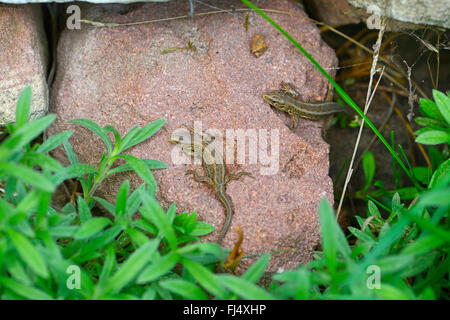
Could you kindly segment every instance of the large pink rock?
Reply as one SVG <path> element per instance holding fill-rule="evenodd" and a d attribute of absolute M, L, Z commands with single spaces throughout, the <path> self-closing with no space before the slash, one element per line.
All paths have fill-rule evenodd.
<path fill-rule="evenodd" d="M 322 76 L 281 34 L 255 13 L 250 14 L 248 32 L 244 27 L 245 12 L 239 11 L 164 22 L 152 23 L 126 27 L 96 28 L 84 25 L 80 31 L 64 31 L 59 42 L 57 75 L 52 94 L 51 108 L 59 117 L 50 131 L 54 133 L 70 128 L 77 128 L 71 141 L 82 162 L 97 163 L 103 150 L 100 140 L 84 129 L 69 125 L 68 120 L 75 118 L 89 118 L 103 125 L 112 124 L 123 134 L 136 124 L 143 126 L 157 119 L 168 119 L 163 129 L 148 141 L 133 148 L 130 153 L 136 157 L 157 159 L 168 163 L 169 169 L 154 172 L 159 188 L 157 196 L 166 208 L 174 201 L 177 205 L 177 212 L 197 211 L 199 218 L 221 229 L 225 218 L 224 209 L 211 188 L 195 181 L 184 173 L 190 168 L 202 170 L 200 166 L 174 164 L 171 157 L 174 146 L 168 142 L 175 129 L 191 127 L 195 121 L 201 121 L 204 130 L 214 128 L 224 133 L 226 129 L 262 129 L 268 131 L 269 139 L 279 132 L 279 160 L 276 164 L 278 168 L 272 175 L 262 174 L 264 166 L 259 162 L 251 165 L 247 156 L 245 163 L 228 165 L 228 172 L 249 171 L 255 179 L 246 178 L 228 183 L 227 191 L 233 202 L 235 211 L 231 228 L 222 245 L 230 249 L 237 238 L 236 226 L 240 225 L 244 232 L 243 248 L 248 255 L 281 250 L 271 258 L 270 271 L 292 268 L 311 259 L 314 248 L 320 240 L 317 206 L 322 196 L 332 201 L 332 183 L 328 175 L 328 145 L 321 139 L 320 123 L 302 120 L 294 133 L 285 125 L 291 122 L 286 115 L 272 109 L 261 97 L 264 92 L 278 88 L 280 81 L 292 83 L 299 88 L 304 100 L 319 100 L 325 96 L 327 84 Z M 334 70 L 337 60 L 332 50 L 321 40 L 318 28 L 306 19 L 306 14 L 291 1 L 259 1 L 259 6 L 297 14 L 269 14 L 307 49 L 325 69 Z M 186 15 L 188 1 L 163 4 L 148 3 L 124 15 L 100 10 L 98 6 L 81 10 L 86 18 L 97 21 L 123 23 Z M 257 59 L 251 54 L 250 45 L 255 33 L 263 34 L 268 50 Z M 124 176 L 110 178 L 99 192 L 113 201 Z M 197 51 L 177 50 L 162 54 L 166 48 L 187 47 L 188 41 L 192 42 Z M 220 232 L 216 231 L 204 239 L 214 241 Z M 248 266 L 250 259 L 242 261 L 242 267 Z M 213 5 L 223 7 L 223 2 L 219 1 Z M 234 7 L 243 8 L 237 0 Z M 141 182 L 134 178 L 134 186 Z M 202 12 L 198 6 L 195 13 Z"/>
<path fill-rule="evenodd" d="M 15 113 L 17 100 L 23 90 L 26 86 L 31 85 L 33 94 L 30 115 L 33 120 L 46 114 L 48 108 L 48 89 L 46 79 L 47 75 L 48 53 L 47 42 L 42 20 L 41 5 L 27 5 L 17 6 L 0 4 L 0 126 L 15 121 Z"/>

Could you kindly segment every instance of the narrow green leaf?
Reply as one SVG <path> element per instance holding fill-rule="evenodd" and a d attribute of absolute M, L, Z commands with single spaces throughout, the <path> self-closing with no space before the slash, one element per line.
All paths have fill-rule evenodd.
<path fill-rule="evenodd" d="M 104 228 L 112 223 L 110 219 L 103 217 L 97 217 L 89 220 L 81 226 L 75 236 L 76 239 L 80 240 L 89 238 L 95 235 L 104 229 Z"/>
<path fill-rule="evenodd" d="M 44 191 L 49 192 L 53 192 L 55 189 L 55 187 L 51 181 L 41 174 L 27 167 L 22 166 L 15 163 L 0 163 L 0 172 L 3 171 L 3 173 L 17 178 L 23 181 L 24 183 L 29 184 L 38 189 Z"/>
<path fill-rule="evenodd" d="M 443 122 L 445 122 L 445 120 L 437 107 L 436 103 L 431 100 L 425 98 L 421 98 L 420 101 L 420 111 L 424 116 Z"/>
<path fill-rule="evenodd" d="M 36 288 L 24 285 L 12 279 L 4 277 L 0 277 L 0 283 L 1 283 L 10 290 L 19 295 L 27 299 L 34 300 L 50 300 L 54 299 L 51 296 L 44 292 Z"/>
<path fill-rule="evenodd" d="M 58 161 L 46 154 L 39 153 L 35 152 L 28 152 L 23 158 L 23 162 L 27 162 L 27 166 L 32 169 L 34 166 L 38 166 L 48 172 L 56 172 L 58 173 L 64 170 L 64 168 Z"/>
<path fill-rule="evenodd" d="M 22 265 L 22 263 L 19 259 L 15 259 L 15 257 L 12 258 L 4 260 L 4 264 L 5 268 L 9 274 L 9 276 L 13 278 L 19 282 L 25 285 L 32 285 L 33 281 L 30 278 Z"/>
<path fill-rule="evenodd" d="M 27 123 L 29 117 L 31 102 L 32 93 L 31 86 L 27 86 L 23 91 L 21 94 L 17 103 L 16 112 L 16 116 L 14 128 L 16 130 L 20 128 Z"/>
<path fill-rule="evenodd" d="M 172 279 L 168 280 L 162 281 L 158 284 L 162 287 L 188 300 L 208 300 L 208 296 L 206 295 L 204 291 L 194 284 L 185 280 L 179 279 Z"/>
<path fill-rule="evenodd" d="M 225 290 L 223 286 L 218 280 L 216 275 L 209 270 L 203 266 L 191 260 L 185 258 L 181 258 L 182 263 L 193 277 L 197 280 L 200 285 L 219 299 L 223 298 L 227 295 L 227 291 Z"/>
<path fill-rule="evenodd" d="M 101 139 L 105 144 L 107 148 L 109 154 L 111 155 L 112 151 L 112 144 L 104 130 L 96 123 L 88 119 L 74 119 L 70 121 L 69 122 L 69 123 L 76 124 L 84 127 L 88 129 L 101 138 Z"/>
<path fill-rule="evenodd" d="M 375 169 L 376 167 L 375 163 L 375 159 L 372 153 L 370 152 L 365 152 L 363 156 L 362 163 L 363 161 L 363 167 L 365 178 L 365 184 L 363 188 L 364 192 L 368 190 L 372 184 L 375 173 Z"/>
<path fill-rule="evenodd" d="M 14 246 L 18 252 L 23 261 L 27 263 L 32 270 L 38 275 L 46 279 L 49 276 L 48 271 L 46 264 L 38 252 L 29 240 L 23 236 L 19 233 L 12 229 L 8 229 L 7 232 L 9 237 L 12 241 Z"/>
<path fill-rule="evenodd" d="M 418 143 L 429 145 L 434 145 L 444 143 L 450 143 L 450 134 L 448 131 L 438 130 L 430 130 L 420 134 L 416 139 L 415 141 Z"/>
<path fill-rule="evenodd" d="M 422 193 L 420 198 L 419 199 L 419 204 L 423 206 L 442 206 L 440 207 L 450 206 L 450 187 L 445 188 L 441 189 L 436 189 Z"/>
<path fill-rule="evenodd" d="M 185 220 L 182 226 L 185 231 L 186 234 L 190 234 L 193 230 L 196 224 L 196 213 L 194 212 L 189 215 L 188 216 Z"/>
<path fill-rule="evenodd" d="M 142 160 L 139 159 L 130 155 L 120 155 L 117 157 L 121 157 L 130 164 L 130 166 L 135 170 L 137 174 L 141 179 L 155 190 L 157 189 L 157 184 L 152 173 L 151 172 Z"/>
<path fill-rule="evenodd" d="M 155 121 L 140 129 L 139 130 L 129 141 L 120 148 L 120 152 L 121 152 L 147 139 L 155 133 L 163 126 L 166 121 L 165 119 L 161 119 Z"/>
<path fill-rule="evenodd" d="M 396 273 L 400 272 L 408 267 L 414 260 L 414 255 L 401 254 L 400 255 L 386 256 L 376 261 L 373 265 L 377 265 L 380 269 L 382 274 L 385 275 Z"/>
<path fill-rule="evenodd" d="M 423 126 L 431 127 L 436 128 L 440 128 L 444 126 L 445 125 L 442 121 L 426 117 L 416 117 L 414 120 L 418 125 Z"/>
<path fill-rule="evenodd" d="M 110 125 L 107 125 L 103 127 L 104 132 L 109 132 L 113 133 L 115 140 L 116 147 L 114 148 L 118 148 L 117 145 L 119 145 L 120 147 L 121 142 L 121 138 L 120 134 L 117 130 L 117 129 Z"/>
<path fill-rule="evenodd" d="M 78 211 L 80 219 L 80 221 L 82 225 L 92 218 L 91 212 L 89 207 L 83 197 L 79 196 L 78 199 Z"/>
<path fill-rule="evenodd" d="M 323 252 L 324 250 L 327 267 L 330 273 L 334 273 L 336 271 L 337 263 L 337 248 L 336 237 L 335 216 L 331 207 L 325 199 L 322 199 L 319 205 L 319 213 L 321 229 Z"/>
<path fill-rule="evenodd" d="M 118 217 L 124 217 L 126 213 L 127 207 L 127 201 L 130 188 L 129 180 L 125 180 L 122 184 L 117 194 L 115 211 L 115 215 Z"/>
<path fill-rule="evenodd" d="M 215 229 L 212 225 L 202 221 L 197 221 L 193 229 L 189 234 L 189 235 L 194 236 L 201 236 L 206 235 L 216 230 Z"/>
<path fill-rule="evenodd" d="M 71 164 L 78 164 L 79 162 L 76 154 L 74 151 L 72 146 L 68 140 L 67 140 L 63 142 L 63 145 L 69 160 Z"/>
<path fill-rule="evenodd" d="M 73 237 L 76 232 L 78 231 L 79 227 L 77 226 L 55 226 L 49 228 L 49 232 L 52 237 L 58 238 L 69 237 Z"/>
<path fill-rule="evenodd" d="M 222 248 L 218 244 L 214 243 L 205 243 L 198 242 L 194 243 L 188 244 L 177 250 L 179 254 L 183 256 L 192 260 L 191 257 L 196 254 L 199 256 L 212 256 L 216 258 L 216 260 L 223 260 L 226 255 Z"/>
<path fill-rule="evenodd" d="M 417 180 L 426 185 L 428 185 L 429 182 L 431 177 L 431 171 L 429 167 L 423 166 L 418 166 L 412 168 L 414 176 Z"/>
<path fill-rule="evenodd" d="M 114 266 L 116 265 L 115 252 L 113 245 L 109 245 L 107 248 L 106 258 L 105 259 L 100 277 L 99 282 L 99 283 L 104 284 L 107 278 L 108 279 L 112 273 Z"/>
<path fill-rule="evenodd" d="M 68 130 L 59 133 L 55 135 L 51 136 L 47 139 L 38 147 L 37 152 L 46 153 L 54 149 L 62 144 L 70 138 L 74 132 L 73 130 Z"/>
<path fill-rule="evenodd" d="M 57 185 L 59 184 L 65 180 L 75 178 L 79 178 L 83 177 L 83 175 L 97 172 L 97 169 L 94 167 L 86 164 L 82 164 L 76 163 L 68 166 L 64 168 L 64 169 L 61 173 L 56 175 L 54 179 L 54 183 Z"/>
<path fill-rule="evenodd" d="M 217 278 L 221 284 L 237 295 L 245 299 L 250 300 L 274 300 L 274 297 L 267 292 L 263 289 L 257 286 L 251 282 L 231 275 L 222 274 L 217 276 Z"/>
<path fill-rule="evenodd" d="M 131 281 L 136 278 L 140 271 L 144 268 L 146 264 L 150 262 L 150 258 L 157 249 L 159 244 L 159 240 L 154 239 L 149 241 L 138 249 L 121 265 L 119 270 L 107 281 L 106 288 L 106 292 L 116 293 L 118 292 Z"/>
<path fill-rule="evenodd" d="M 167 211 L 167 215 L 170 223 L 174 223 L 173 222 L 175 218 L 176 212 L 176 204 L 174 203 L 173 202 Z"/>
<path fill-rule="evenodd" d="M 375 216 L 381 218 L 381 215 L 378 209 L 378 208 L 373 201 L 369 200 L 368 201 L 368 209 L 370 216 Z"/>
<path fill-rule="evenodd" d="M 132 240 L 137 246 L 141 246 L 146 243 L 149 239 L 144 233 L 136 229 L 132 228 L 128 228 L 125 230 Z"/>
<path fill-rule="evenodd" d="M 159 169 L 165 169 L 169 167 L 163 162 L 157 160 L 149 159 L 142 159 L 141 161 L 146 165 L 148 169 L 152 170 Z M 108 173 L 108 176 L 116 173 L 134 170 L 132 166 L 127 163 L 110 170 Z"/>
<path fill-rule="evenodd" d="M 90 259 L 85 258 L 88 257 L 99 250 L 101 248 L 115 241 L 116 237 L 119 235 L 123 228 L 119 225 L 115 225 L 110 228 L 102 232 L 97 236 L 91 238 L 87 244 L 82 246 L 81 251 L 74 259 L 75 259 L 77 263 L 82 263 Z"/>
<path fill-rule="evenodd" d="M 445 181 L 446 177 L 450 177 L 450 159 L 447 159 L 445 162 L 441 163 L 441 165 L 437 168 L 432 177 L 429 184 L 428 188 L 429 190 L 434 188 L 442 182 L 440 181 Z"/>
<path fill-rule="evenodd" d="M 144 191 L 141 191 L 140 193 L 143 203 L 143 207 L 141 207 L 140 211 L 143 217 L 155 225 L 158 229 L 161 234 L 166 238 L 172 250 L 177 247 L 177 240 L 173 229 L 167 216 L 162 208 L 158 202 Z"/>
<path fill-rule="evenodd" d="M 25 124 L 19 129 L 12 134 L 2 142 L 0 149 L 0 161 L 4 161 L 8 158 L 14 153 L 22 149 L 25 145 L 29 143 L 38 136 L 55 120 L 56 116 L 54 115 L 48 115 L 41 118 L 37 119 Z"/>
<path fill-rule="evenodd" d="M 263 275 L 268 264 L 269 262 L 270 256 L 268 253 L 264 255 L 249 267 L 246 272 L 242 275 L 242 279 L 243 279 L 252 283 L 255 283 L 260 280 L 260 279 Z"/>
<path fill-rule="evenodd" d="M 355 237 L 361 240 L 363 240 L 367 242 L 372 243 L 375 241 L 373 237 L 369 234 L 353 227 L 349 226 L 348 229 Z"/>
<path fill-rule="evenodd" d="M 110 214 L 114 216 L 115 212 L 115 206 L 106 200 L 98 197 L 93 197 L 93 199 L 102 205 Z"/>
<path fill-rule="evenodd" d="M 140 130 L 139 126 L 137 125 L 135 125 L 126 133 L 121 142 L 121 146 L 126 146 L 131 140 Z"/>
<path fill-rule="evenodd" d="M 138 278 L 137 282 L 141 284 L 150 282 L 155 280 L 162 276 L 171 271 L 178 261 L 180 256 L 176 251 L 173 251 L 168 254 L 151 263 L 148 267 L 145 268 Z"/>
<path fill-rule="evenodd" d="M 437 107 L 448 125 L 450 126 L 450 99 L 448 96 L 441 92 L 433 89 L 433 95 L 434 99 L 436 102 Z"/>
<path fill-rule="evenodd" d="M 401 288 L 393 286 L 389 284 L 382 283 L 380 289 L 376 290 L 375 294 L 383 299 L 392 300 L 407 300 L 414 299 L 414 297 L 411 297 L 408 293 L 403 290 L 401 290 Z"/>

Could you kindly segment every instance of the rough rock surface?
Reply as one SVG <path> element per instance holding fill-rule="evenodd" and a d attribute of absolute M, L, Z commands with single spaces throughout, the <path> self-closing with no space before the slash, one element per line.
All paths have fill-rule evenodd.
<path fill-rule="evenodd" d="M 361 13 L 348 3 L 347 0 L 305 0 L 305 4 L 309 10 L 311 10 L 314 16 L 318 17 L 321 21 L 331 25 L 357 24 L 363 21 L 364 17 Z"/>
<path fill-rule="evenodd" d="M 383 1 L 375 0 L 348 0 L 349 3 L 356 7 L 368 9 L 372 6 L 377 6 L 380 10 L 380 14 L 400 21 L 420 24 L 435 25 L 450 28 L 450 21 L 449 17 L 450 7 L 450 1 L 446 0 L 387 0 Z"/>
<path fill-rule="evenodd" d="M 305 4 L 312 15 L 321 21 L 331 25 L 338 25 L 353 24 L 361 22 L 366 23 L 371 15 L 375 13 L 389 18 L 386 22 L 386 30 L 391 31 L 397 31 L 411 29 L 423 28 L 422 24 L 429 25 L 435 25 L 450 28 L 450 19 L 448 19 L 448 13 L 450 9 L 450 2 L 447 0 L 406 0 L 399 1 L 395 0 L 387 0 L 383 2 L 376 0 L 305 0 Z"/>
<path fill-rule="evenodd" d="M 187 169 L 204 170 L 199 166 L 173 164 L 171 156 L 173 146 L 168 140 L 174 129 L 191 127 L 194 121 L 201 121 L 203 129 L 213 128 L 223 131 L 227 129 L 268 129 L 269 138 L 279 131 L 279 169 L 275 175 L 261 175 L 262 163 L 250 164 L 248 158 L 243 165 L 228 164 L 228 171 L 232 173 L 243 170 L 252 173 L 254 179 L 246 178 L 228 183 L 227 192 L 233 201 L 235 212 L 231 228 L 222 245 L 230 249 L 237 238 L 236 226 L 240 225 L 244 232 L 243 248 L 247 254 L 253 254 L 283 250 L 271 258 L 270 271 L 292 268 L 311 259 L 314 248 L 320 241 L 317 207 L 322 196 L 332 201 L 332 183 L 328 175 L 328 146 L 321 138 L 321 124 L 301 119 L 294 133 L 286 125 L 292 123 L 287 116 L 270 108 L 262 99 L 262 93 L 277 88 L 282 80 L 297 86 L 304 100 L 320 100 L 325 96 L 327 84 L 322 76 L 287 40 L 256 13 L 250 13 L 248 32 L 244 27 L 245 12 L 238 11 L 184 19 L 124 27 L 96 28 L 83 25 L 80 31 L 63 31 L 58 48 L 58 69 L 52 92 L 51 112 L 57 113 L 58 119 L 49 134 L 70 128 L 77 129 L 71 141 L 82 162 L 97 163 L 103 150 L 101 141 L 85 129 L 67 124 L 69 120 L 75 118 L 89 118 L 103 125 L 112 124 L 123 134 L 136 124 L 143 126 L 157 119 L 168 119 L 163 128 L 148 141 L 133 148 L 130 153 L 137 157 L 157 159 L 168 163 L 169 169 L 154 172 L 159 188 L 157 196 L 166 208 L 174 201 L 177 205 L 177 212 L 196 210 L 200 219 L 212 224 L 220 231 L 224 221 L 224 209 L 210 188 L 185 175 Z M 319 30 L 306 19 L 306 14 L 291 1 L 259 1 L 259 7 L 291 12 L 297 15 L 269 13 L 272 17 L 309 51 L 325 69 L 332 70 L 338 64 L 334 53 L 320 38 Z M 185 15 L 188 9 L 187 3 L 144 4 L 137 10 L 122 14 L 111 13 L 97 6 L 82 10 L 86 17 L 97 21 L 123 23 Z M 268 46 L 267 51 L 257 59 L 251 54 L 250 45 L 255 33 L 262 34 Z M 100 193 L 111 201 L 114 196 L 124 177 L 119 175 L 108 180 Z M 165 49 L 187 46 L 190 40 L 197 50 L 176 50 L 161 54 Z M 217 231 L 205 238 L 214 241 L 218 235 Z M 212 4 L 221 7 L 224 3 L 220 1 Z M 238 2 L 234 2 L 236 8 L 243 8 Z M 134 185 L 141 183 L 134 177 Z M 242 266 L 246 266 L 250 261 L 245 260 Z"/>
<path fill-rule="evenodd" d="M 42 22 L 41 10 L 39 5 L 12 6 L 0 4 L 0 126 L 15 121 L 15 113 L 17 100 L 23 90 L 26 86 L 31 85 L 33 93 L 31 111 L 31 118 L 34 119 L 44 116 L 48 109 L 48 89 L 46 81 L 47 65 L 48 56 L 47 43 Z"/>

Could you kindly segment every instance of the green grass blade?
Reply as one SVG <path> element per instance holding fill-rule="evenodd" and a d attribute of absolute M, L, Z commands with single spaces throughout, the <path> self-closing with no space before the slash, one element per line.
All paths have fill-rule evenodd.
<path fill-rule="evenodd" d="M 411 177 L 409 172 L 401 160 L 382 135 L 373 124 L 350 97 L 346 93 L 331 77 L 320 64 L 318 64 L 312 56 L 295 40 L 291 36 L 260 9 L 253 4 L 247 0 L 240 0 L 245 4 L 254 10 L 259 14 L 271 24 L 287 38 L 290 42 L 296 46 L 298 50 L 308 58 L 311 62 L 332 84 L 338 93 L 346 103 L 352 107 L 365 121 L 382 142 L 385 146 L 391 153 L 408 176 Z"/>

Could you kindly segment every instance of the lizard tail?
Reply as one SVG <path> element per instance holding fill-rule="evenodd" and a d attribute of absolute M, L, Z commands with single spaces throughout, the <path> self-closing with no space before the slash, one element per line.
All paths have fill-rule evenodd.
<path fill-rule="evenodd" d="M 218 198 L 221 202 L 225 208 L 226 212 L 226 217 L 225 222 L 219 235 L 217 242 L 219 244 L 221 243 L 227 233 L 232 221 L 233 211 L 232 203 L 230 198 L 225 192 L 225 190 L 217 190 L 216 194 Z"/>

